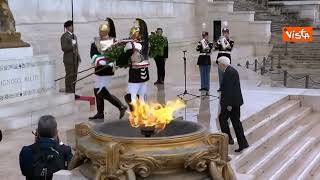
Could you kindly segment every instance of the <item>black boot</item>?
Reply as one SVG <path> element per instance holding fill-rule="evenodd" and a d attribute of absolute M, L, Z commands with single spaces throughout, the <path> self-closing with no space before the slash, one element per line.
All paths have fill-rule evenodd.
<path fill-rule="evenodd" d="M 104 99 L 108 100 L 110 103 L 118 108 L 120 112 L 120 114 L 119 118 L 121 119 L 124 115 L 127 108 L 125 105 L 123 105 L 121 101 L 115 96 L 109 93 L 109 91 L 105 88 L 103 88 L 99 94 L 100 96 L 100 93 L 103 98 Z"/>
<path fill-rule="evenodd" d="M 102 92 L 99 92 L 99 88 L 95 88 L 94 91 L 96 102 L 97 114 L 91 117 L 89 117 L 89 120 L 95 120 L 104 119 L 104 100 L 102 96 L 99 94 Z"/>
<path fill-rule="evenodd" d="M 239 146 L 239 148 L 235 150 L 235 152 L 239 152 L 238 153 L 245 149 L 249 147 L 249 146 L 250 145 L 247 144 Z"/>
<path fill-rule="evenodd" d="M 2 140 L 2 131 L 0 129 L 0 143 Z"/>
<path fill-rule="evenodd" d="M 131 98 L 131 94 L 126 94 L 124 97 L 125 100 L 129 107 L 129 109 L 132 113 L 133 109 L 133 106 L 131 104 L 132 99 Z"/>
<path fill-rule="evenodd" d="M 119 108 L 120 112 L 120 117 L 118 118 L 122 119 L 125 114 L 125 113 L 128 108 L 125 106 L 123 106 L 120 110 Z"/>
<path fill-rule="evenodd" d="M 232 137 L 230 138 L 229 139 L 229 144 L 232 145 L 234 144 L 234 141 Z"/>
<path fill-rule="evenodd" d="M 104 114 L 98 113 L 97 114 L 91 117 L 89 117 L 89 120 L 99 120 L 104 119 Z"/>

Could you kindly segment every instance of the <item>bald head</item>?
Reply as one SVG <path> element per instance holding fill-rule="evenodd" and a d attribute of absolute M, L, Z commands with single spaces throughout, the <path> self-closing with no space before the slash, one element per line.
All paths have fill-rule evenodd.
<path fill-rule="evenodd" d="M 38 133 L 40 137 L 44 137 L 51 138 L 55 137 L 57 134 L 57 123 L 55 117 L 54 117 L 50 115 L 46 115 L 41 117 L 40 118 L 38 124 Z"/>

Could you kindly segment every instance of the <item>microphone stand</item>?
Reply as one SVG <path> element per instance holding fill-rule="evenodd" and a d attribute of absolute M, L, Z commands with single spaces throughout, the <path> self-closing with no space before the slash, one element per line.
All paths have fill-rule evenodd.
<path fill-rule="evenodd" d="M 183 52 L 184 68 L 184 92 L 180 94 L 177 95 L 179 98 L 185 101 L 189 101 L 194 99 L 200 97 L 200 96 L 189 93 L 188 94 L 187 87 L 186 72 L 186 52 L 188 51 L 184 50 Z M 187 95 L 194 97 L 190 99 L 185 99 L 186 94 Z"/>

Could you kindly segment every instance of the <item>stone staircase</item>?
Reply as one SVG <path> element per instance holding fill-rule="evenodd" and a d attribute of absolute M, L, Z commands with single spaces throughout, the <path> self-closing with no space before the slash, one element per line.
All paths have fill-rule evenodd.
<path fill-rule="evenodd" d="M 277 179 L 281 180 L 286 179 L 298 179 L 305 180 L 320 179 L 320 133 L 319 135 L 320 127 L 319 121 L 320 119 L 320 112 L 314 112 L 311 107 L 303 106 L 300 98 L 286 97 L 273 104 L 256 114 L 243 121 L 244 131 L 250 145 L 251 146 L 240 154 L 233 155 L 231 162 L 236 172 L 241 174 L 252 175 L 254 179 Z"/>
<path fill-rule="evenodd" d="M 2 130 L 12 130 L 26 127 L 30 127 L 35 126 L 40 116 L 48 114 L 52 115 L 58 118 L 70 115 L 77 111 L 74 105 L 74 94 L 53 93 L 51 94 L 43 95 L 38 97 L 22 101 L 12 103 L 4 104 L 0 105 L 0 126 Z"/>
<path fill-rule="evenodd" d="M 255 20 L 272 20 L 271 29 L 272 35 L 270 40 L 270 44 L 272 44 L 273 48 L 269 55 L 269 56 L 273 56 L 276 61 L 279 57 L 281 61 L 282 70 L 286 70 L 294 76 L 302 76 L 307 74 L 311 74 L 312 78 L 316 80 L 320 79 L 320 35 L 313 35 L 313 43 L 288 43 L 287 55 L 285 55 L 286 48 L 286 44 L 282 40 L 281 33 L 282 27 L 287 26 L 308 26 L 310 21 L 299 19 L 296 13 L 290 13 L 282 12 L 273 8 L 268 8 L 264 6 L 253 1 L 243 0 L 234 0 L 234 9 L 241 11 L 255 11 Z M 283 74 L 281 77 L 275 76 L 271 76 L 271 80 L 276 82 L 271 85 L 283 85 Z M 301 83 L 294 81 L 290 83 L 292 87 L 300 87 Z M 315 85 L 313 87 L 317 88 L 319 86 Z"/>

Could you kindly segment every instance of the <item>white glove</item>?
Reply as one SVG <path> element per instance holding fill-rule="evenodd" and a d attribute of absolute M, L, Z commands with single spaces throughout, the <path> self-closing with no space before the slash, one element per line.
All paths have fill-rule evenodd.
<path fill-rule="evenodd" d="M 232 109 L 232 106 L 227 106 L 227 109 L 230 113 Z"/>
<path fill-rule="evenodd" d="M 125 53 L 128 49 L 129 50 L 133 48 L 132 46 L 132 43 L 128 42 L 128 44 L 127 42 L 124 48 Z"/>
<path fill-rule="evenodd" d="M 76 43 L 76 40 L 72 39 L 72 45 L 76 45 L 77 41 Z"/>
<path fill-rule="evenodd" d="M 100 62 L 99 60 L 99 65 L 102 65 L 103 66 L 107 64 L 106 61 L 102 60 Z"/>

